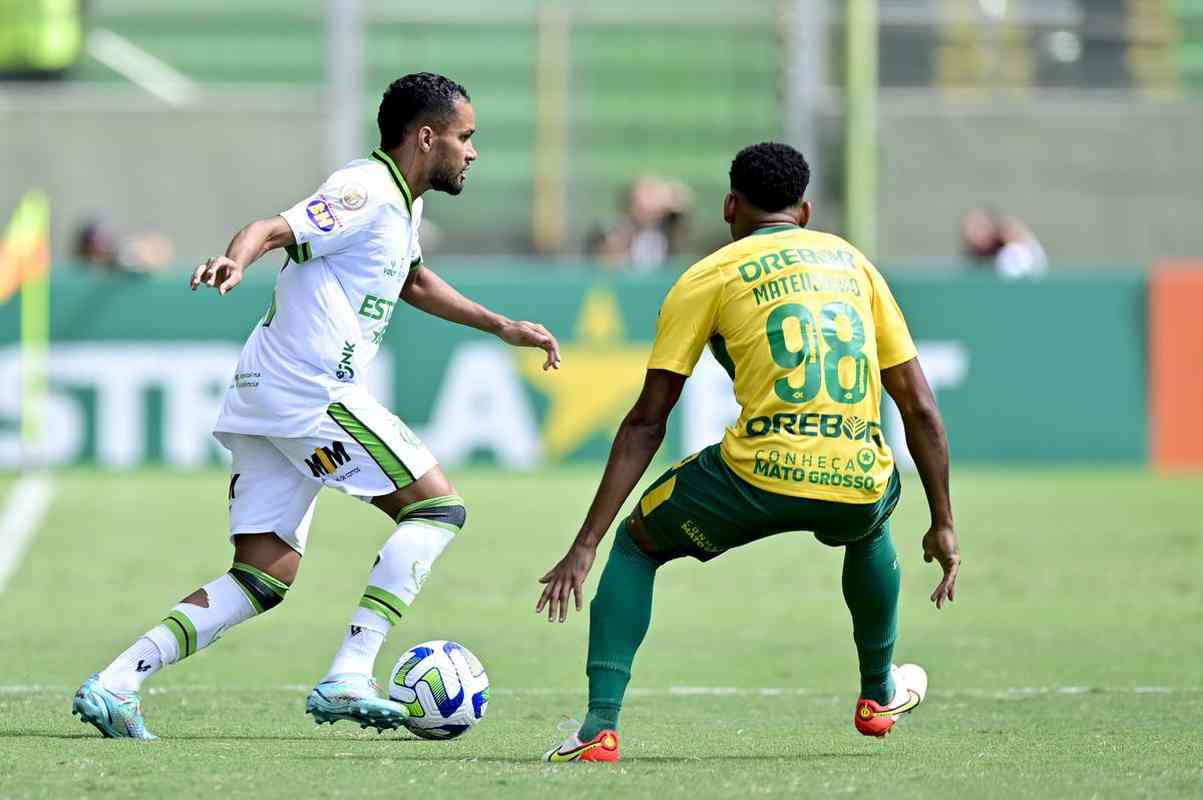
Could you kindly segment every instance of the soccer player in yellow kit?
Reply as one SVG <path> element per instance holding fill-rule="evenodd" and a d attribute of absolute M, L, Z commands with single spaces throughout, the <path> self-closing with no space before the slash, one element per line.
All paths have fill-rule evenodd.
<path fill-rule="evenodd" d="M 812 207 L 803 197 L 810 168 L 800 153 L 785 144 L 763 143 L 741 150 L 732 164 L 723 213 L 735 241 L 692 266 L 676 282 L 662 306 L 643 391 L 617 433 L 598 492 L 568 553 L 541 580 L 545 585 L 536 610 L 564 622 L 571 597 L 580 611 L 582 587 L 600 542 L 664 438 L 667 418 L 706 345 L 731 375 L 741 415 L 722 440 L 672 467 L 646 491 L 631 514 L 621 523 L 590 610 L 588 715 L 580 728 L 544 757 L 550 761 L 618 761 L 618 718 L 633 659 L 649 625 L 655 572 L 666 561 L 689 555 L 703 562 L 760 538 L 788 531 L 811 531 L 822 544 L 845 548 L 842 589 L 851 614 L 860 670 L 860 696 L 855 705 L 854 725 L 863 735 L 885 736 L 899 716 L 914 709 L 926 697 L 927 675 L 917 664 L 892 665 L 901 577 L 888 523 L 900 495 L 900 479 L 879 422 L 882 387 L 897 403 L 930 509 L 931 525 L 922 542 L 925 561 L 937 561 L 944 572 L 931 598 L 938 608 L 953 600 L 960 559 L 949 496 L 947 436 L 903 316 L 883 277 L 859 251 L 838 236 L 806 230 Z"/>

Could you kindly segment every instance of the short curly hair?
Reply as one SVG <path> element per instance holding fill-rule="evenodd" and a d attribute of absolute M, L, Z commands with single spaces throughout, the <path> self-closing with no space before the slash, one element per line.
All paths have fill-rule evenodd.
<path fill-rule="evenodd" d="M 454 112 L 455 103 L 459 100 L 471 100 L 464 86 L 442 75 L 423 72 L 406 75 L 392 82 L 385 92 L 379 107 L 377 119 L 383 149 L 390 149 L 398 146 L 414 123 L 427 120 L 440 125 L 446 124 Z"/>
<path fill-rule="evenodd" d="M 730 170 L 730 185 L 732 190 L 740 193 L 751 203 L 762 211 L 775 212 L 798 204 L 802 199 L 810 179 L 810 167 L 801 153 L 789 145 L 775 142 L 763 142 L 745 148 L 739 152 L 733 161 Z"/>

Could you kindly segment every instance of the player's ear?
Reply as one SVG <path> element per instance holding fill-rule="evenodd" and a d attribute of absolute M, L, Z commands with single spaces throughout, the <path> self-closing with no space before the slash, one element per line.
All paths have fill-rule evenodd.
<path fill-rule="evenodd" d="M 737 198 L 734 192 L 728 192 L 725 197 L 723 207 L 723 216 L 724 222 L 730 224 L 734 223 L 736 215 Z"/>
<path fill-rule="evenodd" d="M 428 126 L 423 126 L 418 129 L 417 140 L 419 149 L 423 152 L 430 152 L 435 138 L 435 134 L 432 128 Z"/>
<path fill-rule="evenodd" d="M 810 220 L 812 212 L 812 206 L 809 200 L 803 200 L 799 208 L 798 225 L 801 227 L 805 228 Z"/>

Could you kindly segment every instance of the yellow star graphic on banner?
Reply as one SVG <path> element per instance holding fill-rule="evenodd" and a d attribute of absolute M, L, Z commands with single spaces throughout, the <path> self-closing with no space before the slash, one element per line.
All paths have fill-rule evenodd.
<path fill-rule="evenodd" d="M 614 429 L 633 402 L 642 386 L 650 347 L 648 343 L 631 343 L 624 340 L 624 324 L 617 300 L 611 289 L 595 287 L 588 292 L 577 321 L 576 340 L 561 347 L 563 363 L 559 371 L 543 371 L 543 354 L 534 351 L 522 353 L 519 359 L 519 370 L 536 389 L 548 396 L 550 403 L 542 433 L 545 452 L 552 460 L 568 456 L 601 429 Z"/>

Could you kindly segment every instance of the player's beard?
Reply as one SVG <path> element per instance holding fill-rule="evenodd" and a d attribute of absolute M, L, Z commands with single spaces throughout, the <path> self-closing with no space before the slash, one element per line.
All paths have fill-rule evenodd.
<path fill-rule="evenodd" d="M 431 188 L 454 196 L 460 194 L 463 189 L 463 184 L 460 180 L 461 170 L 456 170 L 452 165 L 445 165 L 431 174 L 430 179 Z"/>

